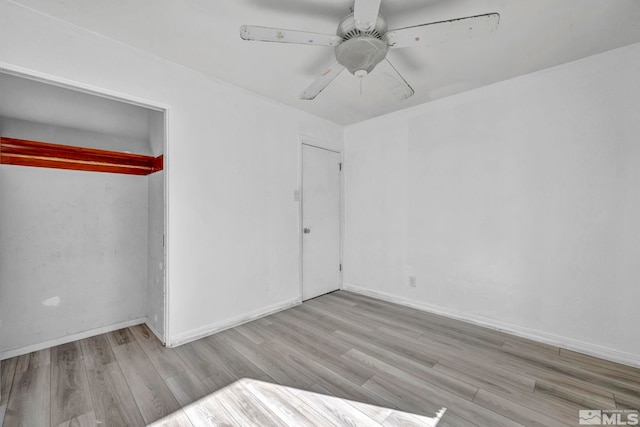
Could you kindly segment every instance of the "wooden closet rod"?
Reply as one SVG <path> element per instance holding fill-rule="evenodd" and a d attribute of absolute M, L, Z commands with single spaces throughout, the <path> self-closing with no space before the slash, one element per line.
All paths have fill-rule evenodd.
<path fill-rule="evenodd" d="M 156 157 L 143 155 L 96 149 L 33 141 L 12 138 L 0 137 L 0 164 L 53 168 L 138 175 L 147 175 L 163 169 L 163 155 Z"/>

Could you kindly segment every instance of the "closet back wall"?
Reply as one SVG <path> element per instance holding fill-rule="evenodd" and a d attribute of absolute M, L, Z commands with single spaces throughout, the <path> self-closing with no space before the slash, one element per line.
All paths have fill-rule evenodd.
<path fill-rule="evenodd" d="M 137 176 L 4 165 L 0 165 L 0 243 L 0 336 L 0 360 L 11 351 L 35 345 L 39 348 L 46 347 L 48 342 L 70 335 L 119 324 L 143 322 L 146 310 L 148 189 L 146 176 Z"/>

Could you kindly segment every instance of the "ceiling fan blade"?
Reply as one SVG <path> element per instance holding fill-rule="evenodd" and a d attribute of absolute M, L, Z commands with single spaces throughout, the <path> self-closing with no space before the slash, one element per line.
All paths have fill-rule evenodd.
<path fill-rule="evenodd" d="M 399 100 L 403 100 L 413 96 L 415 92 L 411 86 L 407 82 L 394 66 L 393 66 L 389 60 L 385 58 L 385 60 L 388 66 L 387 69 L 388 69 L 385 73 L 390 77 L 392 81 L 392 85 L 390 87 L 391 92 L 395 99 Z"/>
<path fill-rule="evenodd" d="M 240 27 L 240 35 L 242 39 L 252 41 L 274 42 L 304 44 L 328 46 L 336 46 L 342 42 L 342 38 L 338 36 L 334 35 L 314 33 L 302 31 L 290 30 L 275 28 L 255 26 L 244 25 Z"/>
<path fill-rule="evenodd" d="M 497 13 L 486 14 L 443 21 L 431 23 L 389 31 L 385 37 L 390 48 L 400 48 L 407 47 L 419 44 L 424 44 L 428 45 L 468 38 L 493 33 L 497 28 L 501 16 Z"/>
<path fill-rule="evenodd" d="M 327 69 L 308 87 L 305 90 L 300 96 L 301 99 L 306 100 L 312 100 L 334 80 L 345 68 L 345 67 L 336 62 L 332 66 Z"/>
<path fill-rule="evenodd" d="M 372 30 L 375 26 L 378 16 L 381 0 L 355 0 L 354 5 L 354 21 L 357 29 L 364 31 Z"/>

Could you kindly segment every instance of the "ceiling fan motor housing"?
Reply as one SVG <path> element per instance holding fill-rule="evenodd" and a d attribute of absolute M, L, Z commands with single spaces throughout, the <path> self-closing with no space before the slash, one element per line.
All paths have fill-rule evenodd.
<path fill-rule="evenodd" d="M 341 21 L 336 34 L 343 39 L 342 43 L 335 47 L 335 53 L 337 61 L 353 74 L 361 77 L 371 72 L 375 67 L 379 63 L 385 58 L 388 50 L 388 44 L 382 39 L 387 31 L 387 26 L 382 16 L 378 16 L 375 27 L 371 30 L 366 31 L 362 31 L 357 28 L 354 21 L 353 14 L 350 14 Z"/>

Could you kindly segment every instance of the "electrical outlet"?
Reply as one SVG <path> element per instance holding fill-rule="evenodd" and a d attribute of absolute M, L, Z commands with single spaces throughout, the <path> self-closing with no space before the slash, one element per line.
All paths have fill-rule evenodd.
<path fill-rule="evenodd" d="M 415 288 L 416 286 L 416 276 L 409 276 L 409 286 Z"/>

